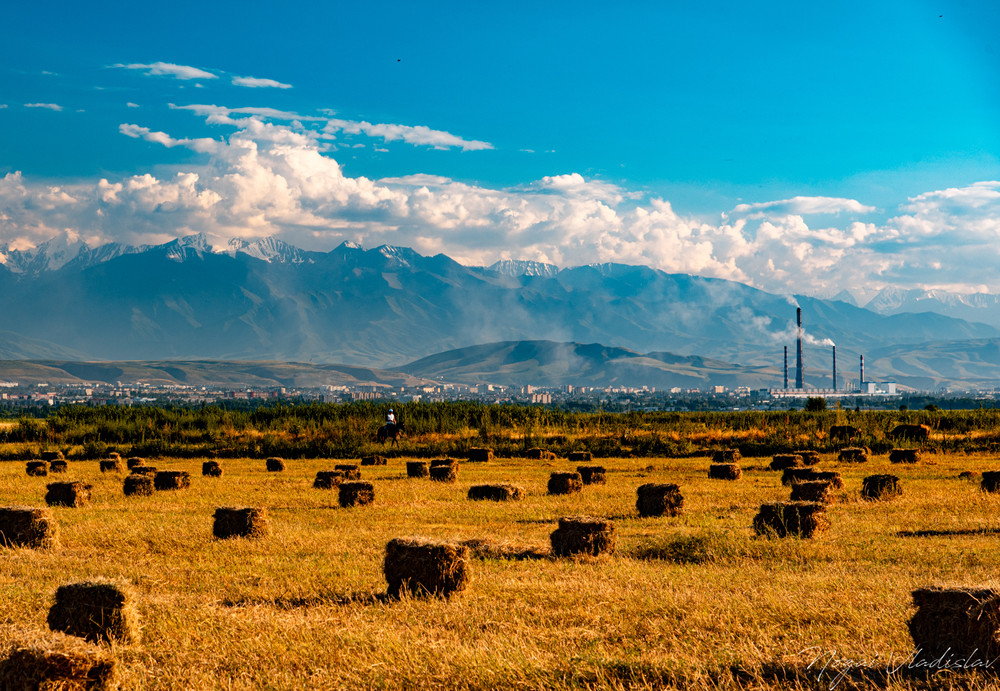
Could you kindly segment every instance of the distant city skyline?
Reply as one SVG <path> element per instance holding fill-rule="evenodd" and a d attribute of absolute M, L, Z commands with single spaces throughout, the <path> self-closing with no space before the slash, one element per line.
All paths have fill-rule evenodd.
<path fill-rule="evenodd" d="M 992 33 L 1000 23 L 1000 6 L 986 2 L 932 4 L 921 1 L 872 3 L 634 3 L 615 9 L 596 3 L 505 4 L 502 8 L 445 2 L 426 6 L 389 2 L 372 9 L 310 2 L 281 12 L 242 3 L 175 3 L 167 10 L 120 5 L 18 5 L 9 9 L 0 54 L 0 249 L 28 249 L 57 236 L 89 243 L 157 244 L 202 231 L 215 243 L 273 236 L 305 249 L 328 250 L 346 240 L 370 247 L 388 243 L 484 266 L 505 258 L 566 265 L 618 262 L 738 281 L 771 291 L 832 295 L 845 288 L 868 296 L 885 286 L 999 292 L 1000 226 L 1000 60 Z"/>

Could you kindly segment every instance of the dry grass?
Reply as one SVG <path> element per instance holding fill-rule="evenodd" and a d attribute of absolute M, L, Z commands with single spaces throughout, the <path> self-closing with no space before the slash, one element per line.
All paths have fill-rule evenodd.
<path fill-rule="evenodd" d="M 311 489 L 316 472 L 333 466 L 331 459 L 298 460 L 283 474 L 268 473 L 259 460 L 228 460 L 224 477 L 205 479 L 196 472 L 204 459 L 148 461 L 192 472 L 190 489 L 139 498 L 124 497 L 121 477 L 101 475 L 97 462 L 75 463 L 75 477 L 94 486 L 89 507 L 51 509 L 60 525 L 60 546 L 51 550 L 0 549 L 0 649 L 44 633 L 52 595 L 61 583 L 108 578 L 132 583 L 143 627 L 142 643 L 113 646 L 122 689 L 463 688 L 757 689 L 828 688 L 844 660 L 904 662 L 914 649 L 906 626 L 914 611 L 910 591 L 932 585 L 997 587 L 1000 559 L 995 532 L 1000 529 L 1000 498 L 956 477 L 960 471 L 995 468 L 990 458 L 938 455 L 934 465 L 892 466 L 879 454 L 863 465 L 841 464 L 826 453 L 818 468 L 839 470 L 844 478 L 843 500 L 827 508 L 831 528 L 813 540 L 755 538 L 750 523 L 762 503 L 786 500 L 788 490 L 762 462 L 745 468 L 742 482 L 724 484 L 706 477 L 710 459 L 602 459 L 609 481 L 569 496 L 548 496 L 545 485 L 552 470 L 573 470 L 567 460 L 550 467 L 522 458 L 464 466 L 457 483 L 407 481 L 404 460 L 365 469 L 365 479 L 376 484 L 377 502 L 359 509 L 340 509 L 335 495 Z M 546 547 L 559 517 L 583 514 L 614 519 L 617 535 L 616 554 L 584 559 L 510 558 L 486 549 L 470 563 L 470 583 L 460 598 L 386 600 L 382 567 L 385 545 L 393 538 L 418 534 L 436 539 Z M 267 540 L 214 540 L 211 515 L 217 506 L 259 506 L 267 509 L 273 534 Z M 651 482 L 680 484 L 686 511 L 677 517 L 641 521 L 634 510 L 637 486 Z M 42 506 L 46 480 L 25 476 L 23 463 L 0 463 L 0 494 L 9 504 Z M 995 688 L 995 681 L 962 674 L 933 684 L 904 674 L 888 675 L 871 670 L 877 688 Z M 857 498 L 863 476 L 892 470 L 906 486 L 906 494 L 891 503 L 866 503 Z M 526 490 L 521 502 L 470 502 L 465 499 L 470 485 L 514 480 Z M 861 667 L 836 687 L 860 688 Z M 838 658 L 819 682 L 820 667 L 834 654 Z"/>

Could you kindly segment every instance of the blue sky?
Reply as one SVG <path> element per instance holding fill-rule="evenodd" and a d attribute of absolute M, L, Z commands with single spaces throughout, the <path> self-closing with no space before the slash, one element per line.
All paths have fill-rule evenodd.
<path fill-rule="evenodd" d="M 506 256 L 571 264 L 613 260 L 731 278 L 779 291 L 804 271 L 818 294 L 892 286 L 995 291 L 1000 177 L 1000 61 L 994 36 L 1000 17 L 996 2 L 874 2 L 870 3 L 635 2 L 616 9 L 605 3 L 382 3 L 375 6 L 304 2 L 281 10 L 271 3 L 175 3 L 159 6 L 16 3 L 0 33 L 0 144 L 0 245 L 25 249 L 63 233 L 88 242 L 153 242 L 204 231 L 216 242 L 273 235 L 312 249 L 330 248 L 347 238 L 371 246 L 385 241 L 480 264 Z M 259 149 L 252 162 L 246 156 L 248 142 Z"/>

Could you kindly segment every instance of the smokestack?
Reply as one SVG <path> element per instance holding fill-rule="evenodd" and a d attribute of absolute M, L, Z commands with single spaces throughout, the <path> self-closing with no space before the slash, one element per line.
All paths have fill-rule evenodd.
<path fill-rule="evenodd" d="M 832 347 L 832 378 L 833 384 L 832 388 L 835 393 L 837 390 L 837 366 L 836 347 L 834 344 Z"/>
<path fill-rule="evenodd" d="M 788 347 L 784 345 L 784 389 L 788 391 Z"/>
<path fill-rule="evenodd" d="M 863 387 L 865 381 L 864 360 L 863 354 L 860 357 L 860 381 Z"/>
<path fill-rule="evenodd" d="M 800 390 L 804 388 L 803 379 L 802 344 L 802 331 L 801 308 L 797 308 L 797 347 L 796 370 L 796 389 Z"/>

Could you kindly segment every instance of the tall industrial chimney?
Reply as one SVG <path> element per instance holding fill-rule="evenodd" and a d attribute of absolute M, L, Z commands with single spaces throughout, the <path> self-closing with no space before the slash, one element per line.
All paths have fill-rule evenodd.
<path fill-rule="evenodd" d="M 788 347 L 784 345 L 784 389 L 787 390 L 788 388 Z"/>
<path fill-rule="evenodd" d="M 797 351 L 796 374 L 796 389 L 801 391 L 804 387 L 803 380 L 802 345 L 802 331 L 801 308 L 797 308 Z"/>
<path fill-rule="evenodd" d="M 864 358 L 862 354 L 860 357 L 860 380 L 862 391 L 864 390 L 865 377 L 864 364 Z"/>
<path fill-rule="evenodd" d="M 836 347 L 834 344 L 832 347 L 832 380 L 833 384 L 832 388 L 835 393 L 837 390 L 837 364 Z"/>

